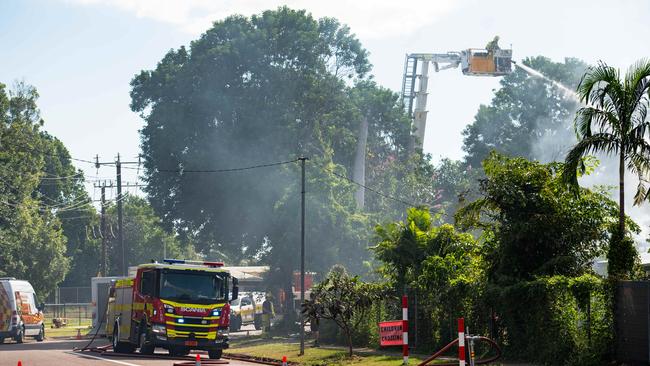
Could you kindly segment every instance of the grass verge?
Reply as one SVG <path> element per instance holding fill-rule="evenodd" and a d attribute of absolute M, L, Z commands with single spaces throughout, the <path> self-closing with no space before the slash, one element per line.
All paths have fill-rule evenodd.
<path fill-rule="evenodd" d="M 226 353 L 232 353 L 243 354 L 256 357 L 265 357 L 280 360 L 286 355 L 289 362 L 296 362 L 306 366 L 322 366 L 326 365 L 335 366 L 359 365 L 370 366 L 392 366 L 399 365 L 402 361 L 402 356 L 398 354 L 360 353 L 356 353 L 352 358 L 348 357 L 346 350 L 337 348 L 314 348 L 310 346 L 305 346 L 305 354 L 299 357 L 299 343 L 290 343 L 285 340 L 270 340 L 264 343 L 248 342 L 235 343 Z M 422 361 L 417 357 L 410 357 L 411 364 L 416 364 Z"/>
<path fill-rule="evenodd" d="M 71 324 L 75 325 L 69 325 L 59 328 L 52 328 L 51 320 L 46 319 L 45 324 L 45 331 L 46 337 L 56 338 L 71 337 L 75 337 L 79 329 L 81 336 L 86 336 L 90 332 L 91 328 L 91 320 L 82 320 L 80 324 L 76 321 Z"/>

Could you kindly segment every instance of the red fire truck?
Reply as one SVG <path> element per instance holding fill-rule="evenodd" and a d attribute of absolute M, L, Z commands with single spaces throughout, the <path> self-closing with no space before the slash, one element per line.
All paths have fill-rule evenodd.
<path fill-rule="evenodd" d="M 136 276 L 117 279 L 111 288 L 106 319 L 106 333 L 111 341 L 115 352 L 131 353 L 138 347 L 141 354 L 153 354 L 156 347 L 166 348 L 172 355 L 186 355 L 192 350 L 207 350 L 210 358 L 220 358 L 224 349 L 228 348 L 228 337 L 230 302 L 238 297 L 238 281 L 222 268 L 223 263 L 166 259 L 161 263 L 156 262 L 137 266 Z"/>

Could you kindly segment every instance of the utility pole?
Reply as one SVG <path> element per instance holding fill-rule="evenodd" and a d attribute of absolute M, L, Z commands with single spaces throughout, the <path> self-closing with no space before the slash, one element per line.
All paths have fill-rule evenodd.
<path fill-rule="evenodd" d="M 128 276 L 128 271 L 126 266 L 125 251 L 124 239 L 123 226 L 123 213 L 122 190 L 121 163 L 120 158 L 120 154 L 118 153 L 116 162 L 117 188 L 117 196 L 116 203 L 117 201 L 118 221 L 118 240 L 121 252 L 121 267 L 123 276 Z"/>
<path fill-rule="evenodd" d="M 304 355 L 305 336 L 304 331 L 305 322 L 302 310 L 305 298 L 305 264 L 304 266 L 305 258 L 305 162 L 309 159 L 305 157 L 301 157 L 298 159 L 301 163 L 301 251 L 300 274 L 300 301 L 301 305 L 300 312 L 300 355 Z"/>
<path fill-rule="evenodd" d="M 101 270 L 101 276 L 108 276 L 107 255 L 107 243 L 106 220 L 106 197 L 105 195 L 106 185 L 105 181 L 101 186 L 101 224 L 100 226 L 102 242 L 101 253 L 101 260 L 100 264 Z"/>
<path fill-rule="evenodd" d="M 128 268 L 126 264 L 125 254 L 126 250 L 124 240 L 123 219 L 122 186 L 122 175 L 121 170 L 123 164 L 136 164 L 140 165 L 140 161 L 134 162 L 125 162 L 121 161 L 119 152 L 116 161 L 112 162 L 100 162 L 97 154 L 95 165 L 98 170 L 103 165 L 116 165 L 117 194 L 117 200 L 116 198 L 118 214 L 118 238 L 121 254 L 121 271 L 123 276 L 128 276 Z"/>

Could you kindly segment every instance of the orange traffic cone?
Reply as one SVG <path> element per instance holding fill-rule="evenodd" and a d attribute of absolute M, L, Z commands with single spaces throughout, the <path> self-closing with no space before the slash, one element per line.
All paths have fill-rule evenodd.
<path fill-rule="evenodd" d="M 201 366 L 201 358 L 200 354 L 197 354 L 196 357 L 195 366 Z"/>
<path fill-rule="evenodd" d="M 76 339 L 79 340 L 81 339 L 81 335 L 80 330 L 78 327 L 77 332 Z"/>
<path fill-rule="evenodd" d="M 283 356 L 282 361 L 282 366 L 287 366 L 287 357 L 285 356 Z"/>

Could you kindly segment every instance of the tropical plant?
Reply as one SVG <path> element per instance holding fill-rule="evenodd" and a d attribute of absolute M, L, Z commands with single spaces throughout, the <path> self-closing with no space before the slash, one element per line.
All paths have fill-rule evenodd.
<path fill-rule="evenodd" d="M 582 102 L 587 104 L 577 111 L 575 119 L 575 130 L 579 141 L 568 153 L 565 160 L 566 166 L 563 175 L 564 181 L 574 188 L 578 186 L 578 176 L 586 169 L 582 158 L 594 152 L 617 156 L 619 161 L 619 204 L 618 237 L 624 238 L 626 234 L 625 203 L 625 173 L 627 168 L 638 176 L 639 181 L 633 204 L 638 205 L 649 198 L 650 194 L 646 186 L 650 169 L 650 144 L 646 139 L 650 123 L 647 117 L 648 108 L 650 104 L 650 60 L 642 59 L 629 68 L 623 79 L 619 70 L 602 63 L 589 69 L 584 75 L 577 90 Z M 616 261 L 631 263 L 630 258 L 609 255 L 610 269 L 623 270 L 623 273 L 610 273 L 610 275 L 623 275 L 633 269 L 620 267 Z M 634 251 L 623 251 L 617 246 L 622 245 L 627 241 L 619 240 L 610 246 L 610 252 L 626 253 L 634 256 Z"/>
<path fill-rule="evenodd" d="M 350 276 L 343 266 L 335 265 L 324 280 L 312 289 L 310 300 L 305 301 L 301 310 L 306 318 L 332 320 L 344 332 L 349 348 L 349 356 L 352 356 L 353 349 L 352 344 L 352 334 L 365 318 L 364 313 L 370 309 L 372 304 L 378 297 L 378 293 L 373 290 L 373 286 L 362 282 L 358 276 Z"/>

